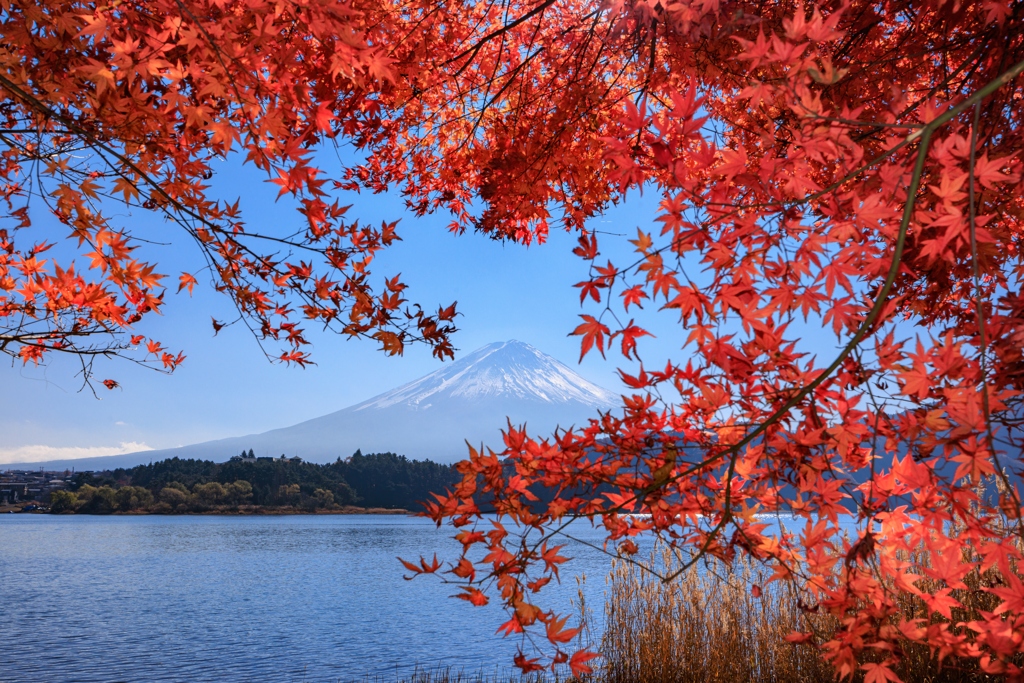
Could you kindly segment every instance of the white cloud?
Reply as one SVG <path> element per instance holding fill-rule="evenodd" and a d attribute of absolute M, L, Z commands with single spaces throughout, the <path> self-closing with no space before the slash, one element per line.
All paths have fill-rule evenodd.
<path fill-rule="evenodd" d="M 64 447 L 41 445 L 29 445 L 8 449 L 0 449 L 0 464 L 39 462 L 62 459 L 76 459 L 126 454 L 136 452 L 154 450 L 145 443 L 133 442 L 121 442 L 119 446 L 69 447 Z"/>

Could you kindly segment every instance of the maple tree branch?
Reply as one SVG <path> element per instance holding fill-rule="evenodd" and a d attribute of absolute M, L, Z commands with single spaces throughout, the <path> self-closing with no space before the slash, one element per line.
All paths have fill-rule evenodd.
<path fill-rule="evenodd" d="M 480 107 L 470 132 L 466 135 L 463 143 L 455 150 L 459 150 L 466 146 L 470 145 L 475 139 L 476 133 L 480 126 L 488 109 L 492 107 L 505 92 L 510 87 L 516 82 L 515 78 L 518 73 L 526 69 L 529 64 L 545 50 L 543 45 L 540 48 L 530 54 L 523 60 L 510 72 L 502 75 L 506 80 L 499 90 L 487 101 Z"/>
<path fill-rule="evenodd" d="M 209 46 L 213 51 L 231 86 L 235 93 L 235 97 L 240 110 L 244 116 L 251 140 L 255 141 L 259 139 L 255 127 L 255 122 L 252 116 L 246 109 L 246 104 L 234 78 L 228 76 L 228 67 L 224 61 L 221 49 L 202 23 L 181 0 L 174 0 L 180 10 L 191 18 L 196 26 L 206 39 Z M 271 177 L 272 162 L 261 145 L 249 145 L 250 150 L 257 151 L 263 158 L 268 167 L 267 172 L 268 177 Z M 257 98 L 256 102 L 262 111 L 263 107 Z M 259 80 L 257 79 L 256 84 L 259 88 Z M 232 62 L 238 62 L 233 57 Z"/>
<path fill-rule="evenodd" d="M 8 79 L 4 75 L 0 75 L 0 85 L 45 116 L 59 120 L 73 133 L 80 136 L 91 145 L 111 155 L 135 173 L 164 199 L 184 214 L 199 221 L 208 227 L 220 231 L 222 227 L 213 223 L 193 212 L 173 197 L 154 179 L 139 167 L 130 159 L 105 142 L 97 138 L 93 133 L 78 125 L 75 121 L 45 105 L 37 98 L 21 89 L 18 85 Z M 110 164 L 115 173 L 126 180 L 131 181 L 125 174 Z"/>
<path fill-rule="evenodd" d="M 931 137 L 934 131 L 971 106 L 976 105 L 988 95 L 997 90 L 1024 71 L 1024 61 L 999 76 L 966 100 L 907 137 L 906 144 L 919 139 L 919 145 L 913 172 L 907 192 L 908 198 L 897 234 L 893 255 L 886 278 L 871 309 L 851 339 L 833 362 L 764 421 L 737 443 L 683 472 L 673 474 L 668 480 L 675 481 L 701 470 L 729 455 L 730 459 L 729 469 L 731 474 L 739 450 L 750 443 L 786 414 L 825 381 L 859 345 L 860 341 L 865 337 L 886 304 L 886 299 L 899 271 L 906 236 L 916 202 L 916 195 L 921 182 Z M 731 518 L 728 507 L 732 489 L 727 485 L 725 490 L 726 506 L 722 518 L 712 531 L 712 537 L 720 531 Z M 706 552 L 712 539 L 710 536 L 702 550 Z M 681 574 L 682 569 L 670 578 Z"/>
<path fill-rule="evenodd" d="M 925 124 L 913 123 L 891 123 L 872 121 L 867 121 L 827 116 L 819 114 L 801 105 L 805 112 L 805 118 L 817 121 L 820 121 L 845 124 L 852 128 L 859 128 L 863 127 L 887 129 L 909 129 L 914 130 L 923 128 Z"/>
<path fill-rule="evenodd" d="M 882 152 L 824 188 L 800 199 L 788 202 L 782 201 L 756 202 L 739 206 L 733 203 L 708 202 L 706 206 L 719 206 L 731 207 L 735 210 L 717 218 L 720 221 L 734 215 L 741 209 L 769 208 L 777 207 L 780 211 L 805 205 L 823 197 L 855 179 L 876 165 L 912 143 L 914 139 L 913 134 Z M 884 124 L 877 122 L 856 122 L 859 126 L 894 128 L 900 126 L 918 129 L 914 132 L 919 134 L 925 125 L 913 124 Z M 944 83 L 947 83 L 969 65 L 973 63 L 983 50 L 980 46 L 972 56 L 965 60 L 955 72 L 949 75 Z M 905 117 L 929 98 L 924 97 L 900 113 L 900 117 Z M 939 84 L 928 94 L 933 94 L 944 84 Z M 831 119 L 827 117 L 816 116 L 815 118 Z M 1019 70 L 1013 77 L 1020 73 Z"/>
<path fill-rule="evenodd" d="M 218 234 L 226 234 L 225 228 L 211 221 L 204 216 L 186 206 L 170 194 L 153 178 L 125 155 L 78 124 L 73 120 L 47 106 L 4 76 L 0 74 L 0 85 L 46 117 L 60 121 L 73 133 L 79 136 L 94 148 L 115 173 L 133 186 L 137 186 L 137 178 L 141 180 L 181 214 L 198 222 Z M 327 256 L 327 248 L 321 248 L 259 234 L 241 233 L 247 236 L 281 243 Z M 233 234 L 227 234 L 227 239 L 258 262 L 268 266 L 274 272 L 283 275 L 267 261 L 266 257 L 257 254 L 247 245 L 235 239 Z M 235 296 L 231 296 L 241 316 L 246 319 L 246 324 L 259 342 L 259 337 L 245 316 L 254 314 L 263 321 L 262 314 L 251 309 Z M 213 264 L 206 243 L 200 239 L 194 228 L 170 214 L 197 242 L 207 258 L 208 266 Z M 403 334 L 408 334 L 413 330 L 411 317 L 406 323 L 390 319 L 379 324 L 378 329 L 382 330 L 387 326 L 397 329 Z M 137 175 L 136 179 L 130 178 L 124 171 L 104 157 L 103 153 L 109 154 Z M 308 304 L 316 306 L 318 304 L 306 290 L 292 290 Z M 428 341 L 422 334 L 413 334 L 408 338 L 412 341 Z M 350 283 L 354 280 L 350 275 L 338 269 L 345 281 Z M 358 333 L 358 337 L 374 337 L 367 331 Z M 333 321 L 327 319 L 326 324 L 330 325 Z"/>
<path fill-rule="evenodd" d="M 473 46 L 465 50 L 456 56 L 445 61 L 443 64 L 448 65 L 457 62 L 467 55 L 472 56 L 469 60 L 455 72 L 454 76 L 457 77 L 472 63 L 474 57 L 485 44 L 520 25 L 539 13 L 543 13 L 547 8 L 554 4 L 556 0 L 545 0 L 538 5 L 519 18 L 493 31 L 482 38 Z"/>
<path fill-rule="evenodd" d="M 12 128 L 14 129 L 0 129 L 0 133 L 7 134 L 20 134 L 35 135 L 39 136 L 44 135 L 64 135 L 68 133 L 68 131 L 56 130 L 23 129 Z"/>
<path fill-rule="evenodd" d="M 916 203 L 916 195 L 921 183 L 931 137 L 935 131 L 959 114 L 1010 82 L 1024 71 L 1024 60 L 995 79 L 971 96 L 910 135 L 899 146 L 905 146 L 915 141 L 919 142 L 914 168 L 907 191 L 907 199 L 894 245 L 893 254 L 885 280 L 876 297 L 874 304 L 852 337 L 832 363 L 739 441 L 683 471 L 671 475 L 659 488 L 707 468 L 727 457 L 731 459 L 730 466 L 734 465 L 738 451 L 753 441 L 800 403 L 838 369 L 865 337 L 886 305 L 886 300 L 899 271 L 907 233 Z M 641 499 L 641 494 L 637 493 L 603 513 L 620 511 Z M 728 521 L 729 516 L 727 511 L 711 533 L 716 535 Z M 710 545 L 710 537 L 704 549 Z"/>
<path fill-rule="evenodd" d="M 904 118 L 915 111 L 915 110 L 941 89 L 948 86 L 953 80 L 970 66 L 972 74 L 978 65 L 978 58 L 981 57 L 987 47 L 987 41 L 983 41 L 968 57 L 964 59 L 958 67 L 941 81 L 930 89 L 926 96 L 920 98 L 905 109 L 900 112 L 898 118 Z"/>
<path fill-rule="evenodd" d="M 996 475 L 1002 482 L 1013 503 L 1020 538 L 1024 542 L 1024 526 L 1022 516 L 1021 501 L 1001 464 L 996 447 L 993 431 L 990 407 L 987 358 L 986 319 L 981 284 L 976 227 L 976 152 L 981 100 L 974 103 L 970 141 L 968 182 L 970 247 L 975 306 L 979 340 L 979 369 L 981 377 L 981 401 L 987 442 Z"/>
<path fill-rule="evenodd" d="M 975 171 L 976 165 L 977 129 L 979 124 L 980 102 L 975 102 L 970 140 L 968 185 L 970 249 L 972 265 L 972 275 L 974 290 L 974 299 L 979 337 L 979 359 L 982 387 L 982 405 L 989 445 L 994 458 L 995 452 L 989 406 L 987 372 L 987 345 L 980 275 L 976 228 L 976 175 Z"/>

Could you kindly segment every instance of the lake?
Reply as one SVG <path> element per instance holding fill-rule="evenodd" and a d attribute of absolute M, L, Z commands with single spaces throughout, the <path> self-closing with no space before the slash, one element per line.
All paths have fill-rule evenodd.
<path fill-rule="evenodd" d="M 423 555 L 454 559 L 459 549 L 450 528 L 437 529 L 429 520 L 402 516 L 338 515 L 252 516 L 55 516 L 21 514 L 0 516 L 0 680 L 4 683 L 69 683 L 243 681 L 307 682 L 394 679 L 414 670 L 448 666 L 473 672 L 508 668 L 519 641 L 494 635 L 504 617 L 496 603 L 479 609 L 449 597 L 458 591 L 429 576 L 406 582 L 397 555 L 409 560 Z M 568 540 L 564 553 L 575 559 L 563 566 L 562 585 L 544 591 L 545 604 L 566 613 L 577 593 L 576 574 L 586 572 L 588 600 L 599 618 L 610 560 L 598 551 Z M 599 544 L 602 537 L 586 523 L 576 523 L 573 534 Z"/>

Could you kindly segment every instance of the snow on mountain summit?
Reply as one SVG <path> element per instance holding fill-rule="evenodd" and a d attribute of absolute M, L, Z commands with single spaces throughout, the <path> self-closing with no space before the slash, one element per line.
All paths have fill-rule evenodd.
<path fill-rule="evenodd" d="M 515 399 L 552 404 L 579 403 L 593 408 L 604 409 L 614 406 L 616 397 L 613 393 L 586 380 L 562 363 L 526 343 L 511 340 L 487 345 L 430 374 L 352 407 L 356 411 L 385 408 L 400 405 L 419 410 L 427 410 L 439 400 L 450 399 L 474 400 L 485 399 Z"/>

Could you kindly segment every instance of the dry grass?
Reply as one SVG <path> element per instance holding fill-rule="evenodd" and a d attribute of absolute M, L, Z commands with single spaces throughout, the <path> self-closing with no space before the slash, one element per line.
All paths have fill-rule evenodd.
<path fill-rule="evenodd" d="M 411 674 L 394 679 L 390 678 L 366 678 L 360 683 L 508 683 L 558 683 L 558 679 L 535 675 L 524 676 L 506 671 L 496 671 L 488 674 L 483 672 L 469 673 L 449 667 L 438 667 L 440 668 L 419 670 Z"/>
<path fill-rule="evenodd" d="M 790 645 L 784 637 L 794 630 L 802 630 L 804 615 L 797 605 L 797 596 L 781 584 L 771 584 L 758 599 L 751 594 L 750 584 L 763 582 L 752 563 L 741 561 L 730 567 L 713 561 L 700 571 L 694 569 L 667 585 L 633 565 L 618 561 L 609 576 L 605 628 L 600 649 L 605 658 L 600 680 L 609 683 L 770 683 L 832 681 L 831 670 L 814 649 Z M 674 557 L 667 551 L 651 559 L 669 569 L 674 565 Z"/>
<path fill-rule="evenodd" d="M 753 597 L 751 584 L 763 585 L 764 571 L 753 561 L 740 559 L 731 566 L 709 559 L 706 565 L 696 567 L 668 585 L 633 565 L 617 561 L 608 580 L 605 631 L 598 647 L 604 656 L 602 671 L 595 679 L 603 683 L 809 683 L 835 681 L 833 670 L 814 645 L 794 645 L 784 639 L 793 630 L 814 632 L 826 641 L 838 626 L 832 617 L 806 612 L 792 586 L 779 582 L 765 587 L 760 598 Z M 1004 680 L 979 671 L 976 661 L 948 658 L 940 665 L 927 646 L 905 640 L 898 643 L 902 660 L 894 671 L 907 683 L 986 683 Z M 953 612 L 954 622 L 978 619 L 980 610 L 991 611 L 997 602 L 991 594 L 977 589 L 1001 583 L 992 569 L 984 574 L 973 572 L 963 579 L 968 588 L 952 592 L 965 606 Z M 924 601 L 908 593 L 898 593 L 895 602 L 906 617 L 930 619 Z M 654 554 L 649 563 L 660 563 L 667 573 L 675 564 L 675 559 L 668 551 Z M 938 589 L 938 584 L 925 577 L 916 584 L 927 593 Z M 927 555 L 914 557 L 918 575 Z M 930 623 L 945 621 L 932 613 Z M 1024 666 L 1024 652 L 1014 662 Z M 862 661 L 881 659 L 867 654 Z"/>

